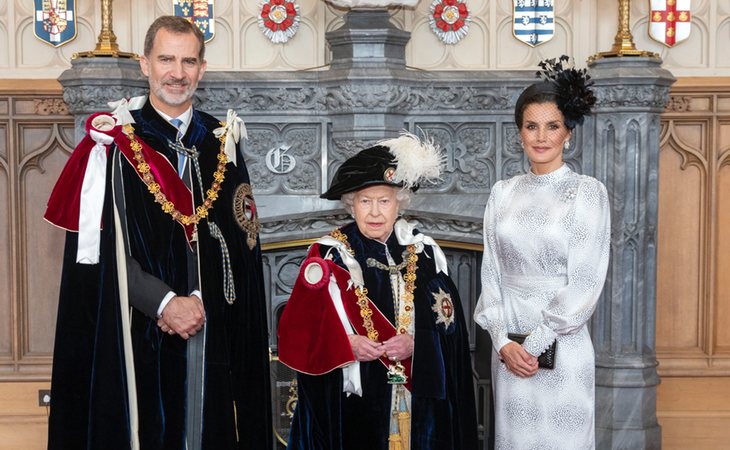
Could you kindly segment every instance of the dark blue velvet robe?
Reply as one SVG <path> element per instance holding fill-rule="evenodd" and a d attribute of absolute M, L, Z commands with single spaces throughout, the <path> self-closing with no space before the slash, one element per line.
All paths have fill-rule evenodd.
<path fill-rule="evenodd" d="M 113 212 L 112 185 L 123 186 L 122 214 L 126 220 L 128 250 L 144 271 L 163 281 L 175 292 L 186 295 L 194 288 L 201 289 L 206 311 L 207 328 L 203 425 L 203 449 L 267 449 L 272 447 L 272 436 L 267 319 L 260 249 L 258 244 L 251 250 L 246 243 L 246 235 L 233 218 L 233 198 L 236 187 L 250 180 L 240 151 L 235 166 L 229 162 L 218 198 L 210 212 L 210 219 L 220 227 L 228 246 L 235 280 L 236 302 L 229 306 L 224 298 L 220 245 L 210 235 L 204 219 L 198 226 L 198 251 L 201 285 L 188 277 L 188 264 L 197 262 L 186 242 L 183 228 L 163 212 L 127 160 L 112 145 L 108 157 L 107 180 L 99 265 L 83 265 L 75 263 L 77 233 L 68 233 L 64 259 L 54 355 L 51 409 L 49 424 L 49 449 L 128 449 L 130 444 L 129 410 L 119 301 Z M 186 340 L 160 332 L 155 319 L 132 307 L 131 329 L 139 414 L 139 438 L 142 449 L 184 449 L 186 382 Z M 210 188 L 220 145 L 211 130 L 220 126 L 216 118 L 194 110 L 183 144 L 198 149 L 204 189 Z M 176 168 L 177 154 L 167 146 L 168 139 L 175 141 L 176 129 L 157 114 L 148 102 L 141 110 L 133 111 L 135 134 L 148 145 L 166 156 Z M 193 183 L 195 205 L 203 203 L 197 183 Z M 112 180 L 112 167 L 115 163 L 120 178 Z"/>
<path fill-rule="evenodd" d="M 449 277 L 436 271 L 430 247 L 426 245 L 424 252 L 419 255 L 414 303 L 415 307 L 415 336 L 412 375 L 411 450 L 471 450 L 477 448 L 477 429 L 474 394 L 466 324 L 457 289 Z M 321 376 L 314 376 L 298 373 L 298 404 L 293 419 L 288 448 L 294 450 L 388 450 L 391 396 L 391 385 L 387 384 L 387 370 L 380 361 L 360 362 L 363 397 L 342 393 L 342 370 L 338 369 Z M 384 244 L 364 237 L 354 223 L 342 228 L 362 269 L 368 296 L 391 322 L 395 323 L 392 291 L 388 272 L 366 265 L 367 258 L 374 258 L 387 265 Z M 455 321 L 448 328 L 436 322 L 433 293 L 438 293 L 440 289 L 450 294 L 454 307 Z M 406 248 L 398 243 L 394 232 L 385 243 L 396 264 L 402 262 L 402 255 Z M 337 251 L 331 251 L 336 263 L 345 268 Z M 322 257 L 330 248 L 322 246 Z"/>

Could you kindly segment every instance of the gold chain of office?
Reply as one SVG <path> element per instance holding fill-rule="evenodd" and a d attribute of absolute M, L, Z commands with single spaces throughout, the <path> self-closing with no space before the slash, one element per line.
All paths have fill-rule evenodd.
<path fill-rule="evenodd" d="M 405 334 L 412 321 L 412 314 L 414 306 L 414 295 L 418 257 L 415 245 L 412 244 L 407 246 L 408 255 L 407 257 L 406 273 L 404 276 L 405 285 L 403 299 L 404 305 L 403 309 L 405 313 L 397 315 L 397 322 L 396 326 L 398 334 Z M 367 296 L 368 290 L 365 288 L 356 287 L 355 292 L 358 299 L 357 303 L 360 308 L 360 313 L 369 338 L 377 343 L 379 335 L 378 331 L 374 328 L 372 320 L 372 311 L 369 305 Z M 339 229 L 335 229 L 330 234 L 331 236 L 344 244 L 351 255 L 354 256 L 354 252 L 351 247 L 345 234 Z"/>
<path fill-rule="evenodd" d="M 160 186 L 155 179 L 145 158 L 142 152 L 142 145 L 135 136 L 134 129 L 131 124 L 124 125 L 124 132 L 130 142 L 130 146 L 134 154 L 134 158 L 137 163 L 136 169 L 142 174 L 142 178 L 147 187 L 149 192 L 154 196 L 156 202 L 161 205 L 161 209 L 175 220 L 185 226 L 198 224 L 200 220 L 208 216 L 208 212 L 213 206 L 218 197 L 218 193 L 225 178 L 226 164 L 228 160 L 225 152 L 226 134 L 223 134 L 218 138 L 220 142 L 220 150 L 217 156 L 218 163 L 215 171 L 213 174 L 213 181 L 210 188 L 206 192 L 207 197 L 202 204 L 194 208 L 194 213 L 191 215 L 185 215 L 178 210 L 173 202 L 168 200 L 166 196 L 162 191 Z"/>

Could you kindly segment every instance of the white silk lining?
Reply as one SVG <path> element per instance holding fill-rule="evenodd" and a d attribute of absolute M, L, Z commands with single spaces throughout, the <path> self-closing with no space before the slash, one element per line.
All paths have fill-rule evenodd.
<path fill-rule="evenodd" d="M 81 188 L 79 214 L 79 230 L 76 262 L 83 264 L 97 264 L 99 260 L 100 234 L 101 220 L 105 191 L 107 148 L 113 141 L 113 137 L 91 129 L 89 135 L 96 143 L 90 152 Z"/>
<path fill-rule="evenodd" d="M 362 397 L 362 388 L 360 372 L 359 361 L 355 362 L 342 368 L 343 384 L 343 392 L 350 394 L 355 394 Z M 354 329 L 350 323 L 346 313 L 340 291 L 334 275 L 330 275 L 330 280 L 328 286 L 328 290 L 333 303 L 344 328 L 348 336 L 356 334 Z"/>

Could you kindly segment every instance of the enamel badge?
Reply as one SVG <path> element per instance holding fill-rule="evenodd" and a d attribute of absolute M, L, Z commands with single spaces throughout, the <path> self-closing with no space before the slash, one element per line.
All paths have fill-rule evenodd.
<path fill-rule="evenodd" d="M 173 0 L 173 15 L 185 18 L 197 25 L 203 34 L 206 43 L 213 39 L 215 35 L 214 0 Z"/>
<path fill-rule="evenodd" d="M 436 324 L 443 324 L 444 328 L 448 328 L 454 321 L 454 306 L 450 294 L 443 291 L 440 287 L 438 293 L 432 293 L 435 301 L 432 310 L 437 314 Z"/>
<path fill-rule="evenodd" d="M 58 47 L 67 43 L 75 38 L 77 33 L 76 29 L 75 14 L 75 0 L 34 0 L 34 33 L 37 38 L 50 45 Z"/>
<path fill-rule="evenodd" d="M 431 15 L 429 19 L 430 26 L 433 31 L 441 41 L 447 44 L 456 44 L 468 33 L 468 25 L 471 20 L 468 9 L 464 0 L 434 0 L 430 8 Z"/>
<path fill-rule="evenodd" d="M 236 222 L 242 231 L 246 232 L 247 238 L 247 245 L 252 250 L 256 245 L 259 232 L 261 227 L 254 198 L 252 192 L 251 184 L 243 183 L 235 189 L 233 204 L 233 211 Z"/>
<path fill-rule="evenodd" d="M 258 21 L 259 27 L 266 37 L 276 44 L 281 43 L 285 43 L 295 35 L 299 27 L 300 19 L 299 5 L 293 1 L 283 0 L 267 0 L 262 3 Z"/>
<path fill-rule="evenodd" d="M 554 15 L 553 0 L 513 0 L 513 33 L 514 37 L 532 47 L 536 46 L 551 40 L 554 34 Z"/>
<path fill-rule="evenodd" d="M 689 37 L 691 26 L 690 22 L 691 18 L 690 5 L 691 0 L 650 0 L 650 9 L 649 34 L 651 38 L 669 47 L 673 47 L 675 44 L 685 40 Z"/>

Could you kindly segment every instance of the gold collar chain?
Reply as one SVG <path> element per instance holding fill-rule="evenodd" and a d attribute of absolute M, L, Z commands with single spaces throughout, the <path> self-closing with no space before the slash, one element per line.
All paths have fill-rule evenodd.
<path fill-rule="evenodd" d="M 407 333 L 408 328 L 412 322 L 414 306 L 414 295 L 418 257 L 415 245 L 407 245 L 406 270 L 404 277 L 405 285 L 403 299 L 404 305 L 402 314 L 396 314 L 396 326 L 398 335 Z M 355 291 L 358 298 L 358 304 L 363 321 L 363 325 L 367 332 L 370 339 L 377 342 L 379 334 L 374 328 L 372 320 L 372 311 L 368 304 L 367 289 L 356 287 Z M 330 235 L 345 245 L 348 252 L 354 257 L 354 252 L 351 247 L 345 234 L 338 228 L 332 231 Z"/>
<path fill-rule="evenodd" d="M 135 136 L 134 129 L 131 124 L 126 124 L 123 128 L 125 134 L 130 142 L 130 146 L 134 153 L 134 158 L 137 163 L 136 169 L 142 174 L 142 178 L 147 187 L 149 192 L 154 196 L 156 202 L 160 204 L 163 211 L 168 214 L 175 220 L 185 226 L 198 224 L 200 220 L 208 216 L 208 210 L 212 208 L 225 177 L 227 158 L 225 151 L 226 133 L 217 139 L 221 142 L 219 154 L 217 156 L 218 162 L 216 170 L 213 174 L 214 181 L 206 192 L 207 196 L 202 205 L 195 207 L 192 215 L 186 215 L 180 212 L 175 206 L 173 202 L 168 200 L 166 196 L 162 191 L 160 186 L 156 181 L 142 152 L 142 146 Z"/>

